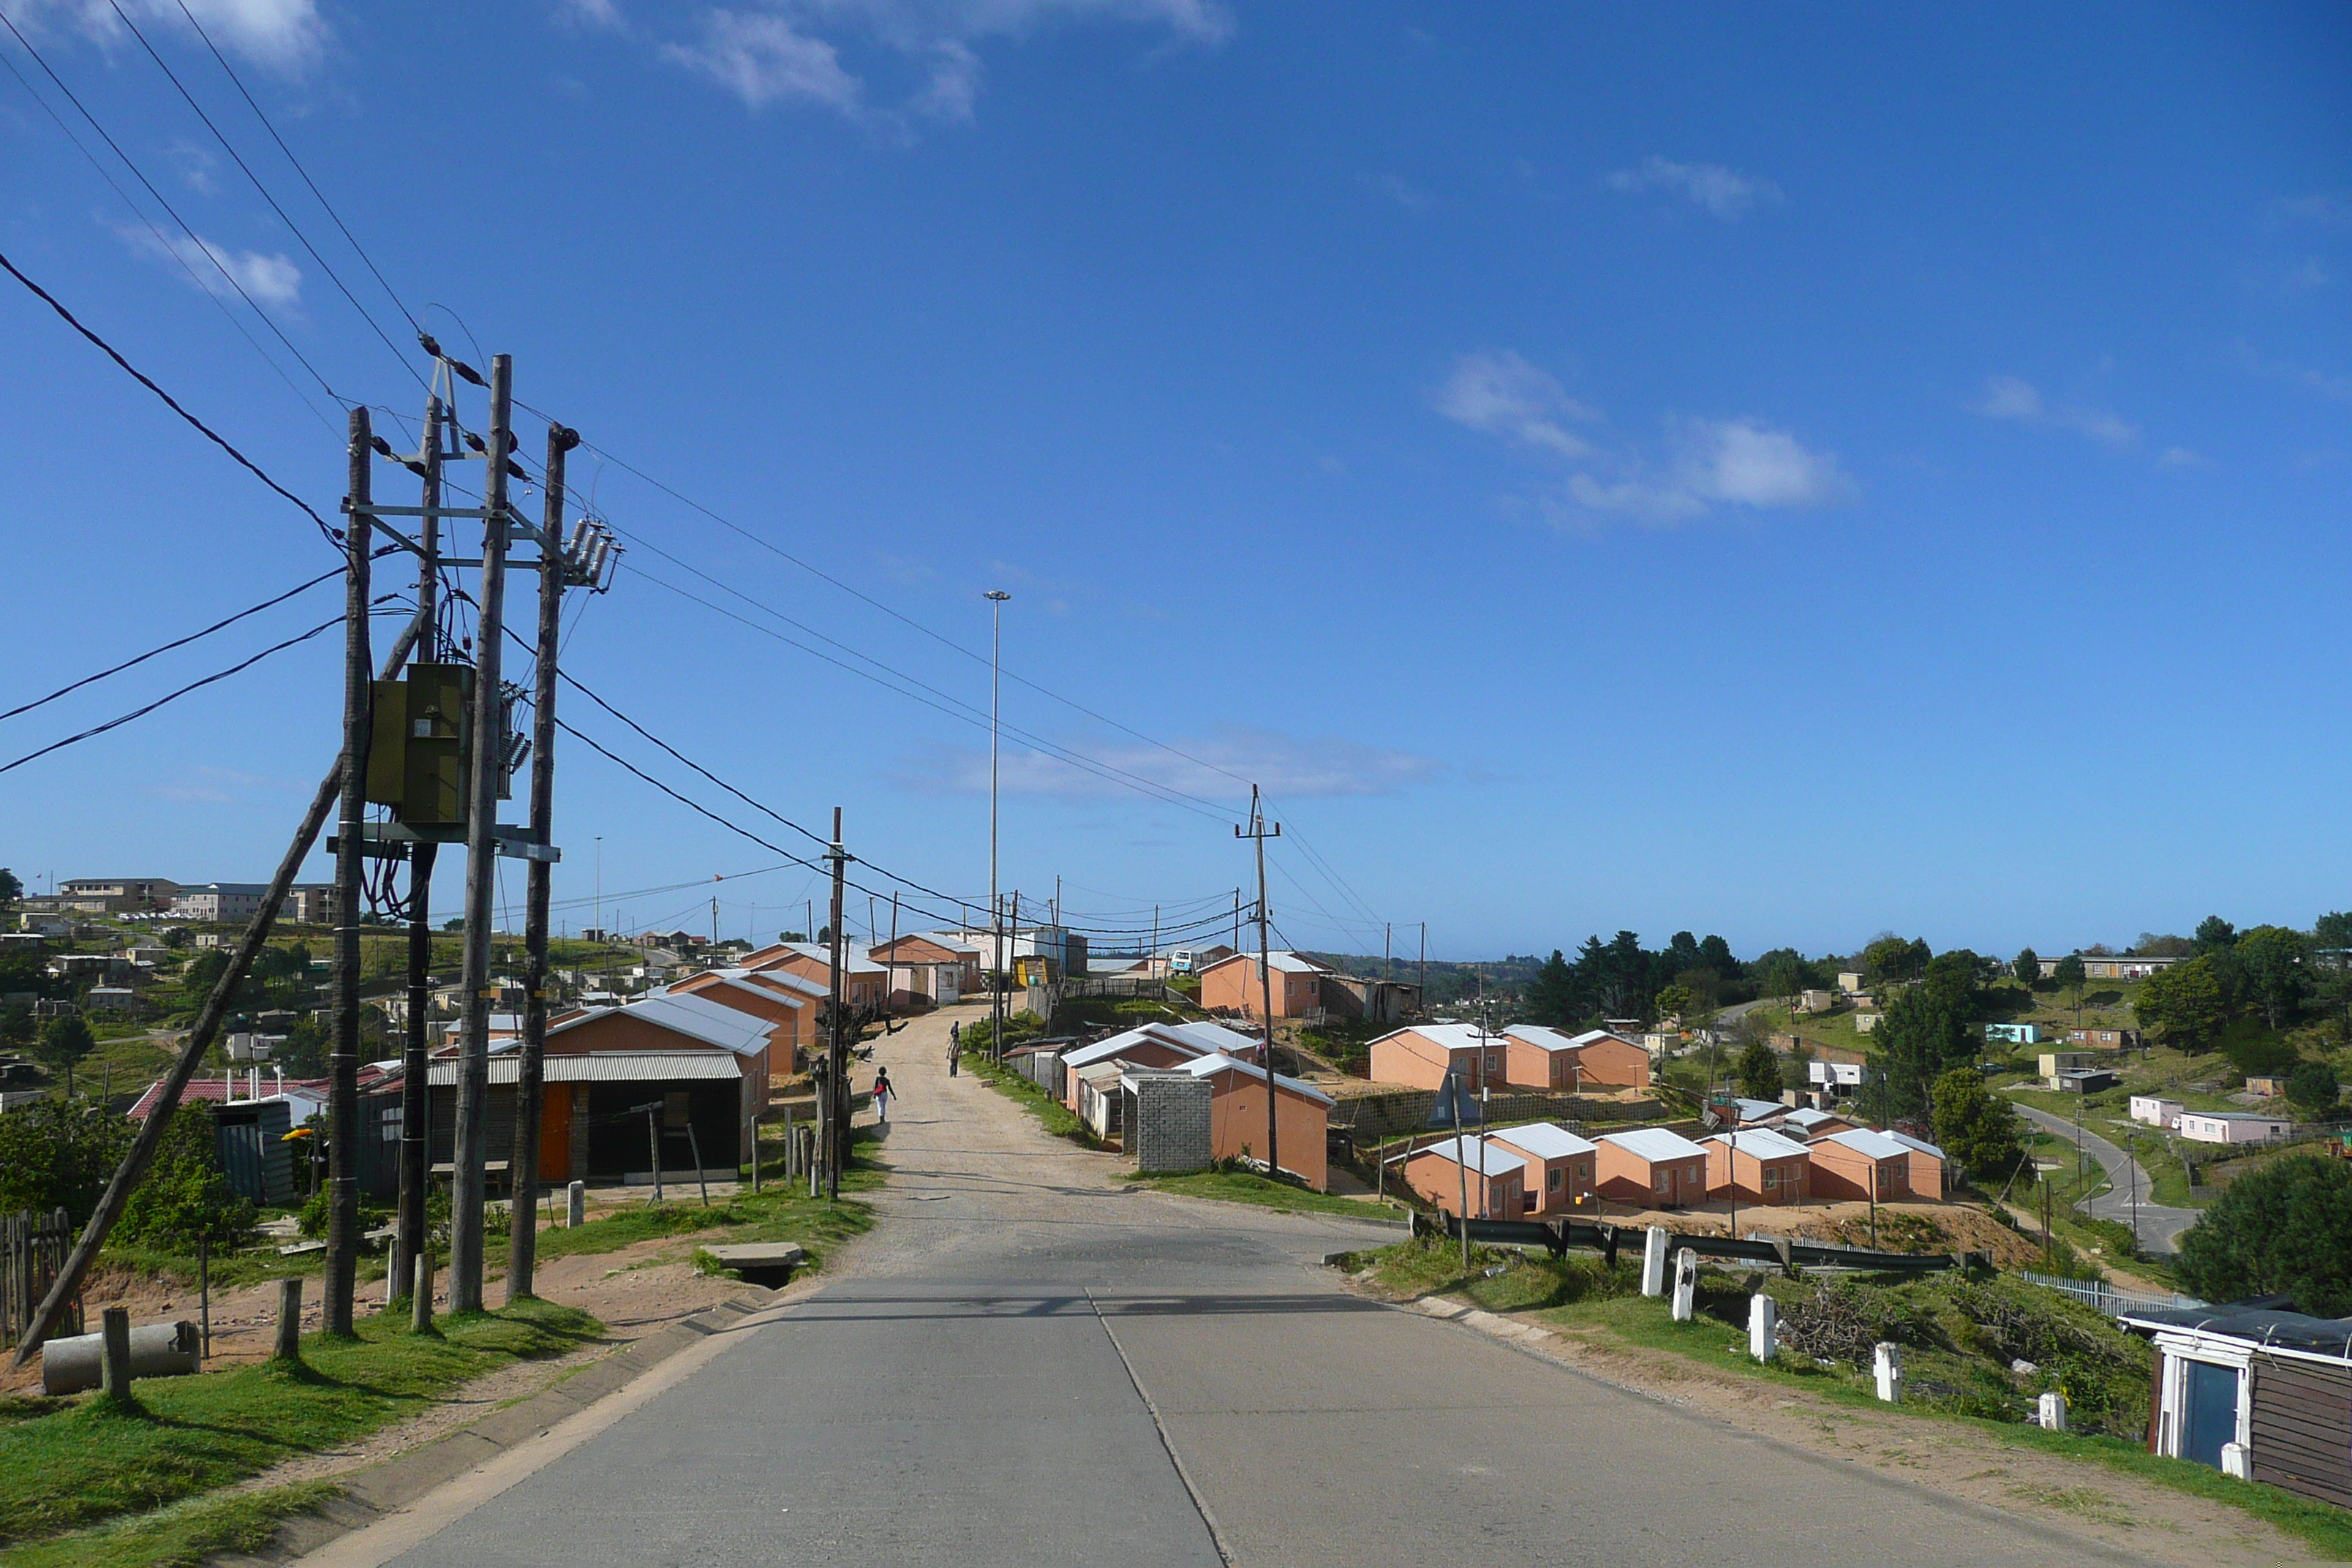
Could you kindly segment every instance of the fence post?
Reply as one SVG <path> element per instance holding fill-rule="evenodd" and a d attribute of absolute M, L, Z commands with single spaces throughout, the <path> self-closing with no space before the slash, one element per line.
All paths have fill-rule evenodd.
<path fill-rule="evenodd" d="M 1672 1309 L 1673 1319 L 1676 1321 L 1690 1321 L 1695 1315 L 1695 1301 L 1698 1260 L 1696 1252 L 1688 1247 L 1676 1251 Z"/>
<path fill-rule="evenodd" d="M 1777 1350 L 1777 1305 L 1773 1298 L 1760 1290 L 1751 1296 L 1748 1325 L 1749 1354 L 1760 1363 L 1774 1361 Z"/>
<path fill-rule="evenodd" d="M 2038 1423 L 2043 1429 L 2055 1432 L 2067 1431 L 2068 1405 L 2064 1394 L 2053 1391 L 2042 1394 L 2039 1398 Z"/>
<path fill-rule="evenodd" d="M 130 1322 L 127 1308 L 110 1307 L 103 1310 L 101 1331 L 101 1388 L 106 1399 L 119 1405 L 128 1405 L 131 1399 Z"/>
<path fill-rule="evenodd" d="M 1876 1397 L 1883 1402 L 1901 1403 L 1904 1376 L 1901 1347 L 1896 1343 L 1880 1342 L 1874 1348 L 1874 1366 Z"/>
<path fill-rule="evenodd" d="M 433 1321 L 433 1266 L 429 1247 L 421 1245 L 415 1255 L 411 1312 L 411 1331 L 417 1333 L 430 1332 Z"/>
<path fill-rule="evenodd" d="M 272 1353 L 273 1359 L 292 1363 L 299 1361 L 299 1340 L 302 1292 L 302 1281 L 299 1276 L 283 1279 L 279 1282 L 278 1311 Z"/>
<path fill-rule="evenodd" d="M 1646 1297 L 1654 1298 L 1664 1294 L 1669 1233 L 1663 1226 L 1650 1226 L 1646 1232 L 1642 1280 L 1642 1294 Z"/>

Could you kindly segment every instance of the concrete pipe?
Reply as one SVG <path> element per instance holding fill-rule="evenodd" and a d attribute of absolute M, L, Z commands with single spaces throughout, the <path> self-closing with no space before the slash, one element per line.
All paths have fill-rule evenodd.
<path fill-rule="evenodd" d="M 133 1379 L 191 1374 L 200 1370 L 198 1332 L 194 1323 L 184 1321 L 132 1327 L 130 1337 L 130 1364 Z M 98 1388 L 102 1381 L 102 1332 L 48 1341 L 42 1348 L 42 1387 L 45 1394 L 58 1395 Z"/>

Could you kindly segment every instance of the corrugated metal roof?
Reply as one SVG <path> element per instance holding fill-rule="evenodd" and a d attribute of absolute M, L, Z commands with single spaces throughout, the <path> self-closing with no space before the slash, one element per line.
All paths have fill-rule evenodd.
<path fill-rule="evenodd" d="M 1720 1143 L 1734 1147 L 1740 1152 L 1760 1160 L 1805 1156 L 1808 1152 L 1806 1145 L 1764 1127 L 1739 1130 L 1735 1142 L 1731 1134 L 1719 1133 L 1704 1140 L 1704 1143 Z"/>
<path fill-rule="evenodd" d="M 1504 1141 L 1535 1157 L 1549 1160 L 1595 1152 L 1595 1143 L 1552 1123 L 1541 1122 L 1494 1130 L 1489 1137 Z"/>
<path fill-rule="evenodd" d="M 1433 1154 L 1486 1176 L 1495 1176 L 1527 1169 L 1528 1160 L 1490 1140 L 1482 1148 L 1479 1140 L 1465 1137 L 1453 1139 L 1412 1152 L 1412 1157 Z M 1466 1155 L 1460 1151 L 1466 1145 Z"/>
<path fill-rule="evenodd" d="M 1884 1133 L 1868 1129 L 1852 1129 L 1829 1135 L 1819 1142 L 1833 1142 L 1875 1159 L 1907 1156 L 1908 1152 L 1905 1145 Z"/>
<path fill-rule="evenodd" d="M 1397 1030 L 1379 1038 L 1386 1040 L 1407 1035 L 1416 1036 L 1450 1051 L 1475 1050 L 1503 1044 L 1503 1037 L 1487 1034 L 1475 1026 L 1460 1024 L 1423 1024 Z"/>
<path fill-rule="evenodd" d="M 741 1065 L 732 1055 L 717 1051 L 674 1051 L 549 1056 L 543 1059 L 545 1083 L 588 1083 L 731 1080 L 742 1078 Z M 520 1064 L 519 1058 L 497 1058 L 488 1063 L 490 1085 L 511 1087 L 519 1082 Z M 457 1083 L 460 1062 L 448 1060 L 431 1063 L 428 1082 L 435 1087 L 453 1087 Z"/>
<path fill-rule="evenodd" d="M 1940 1161 L 1947 1157 L 1938 1146 L 1895 1130 L 1889 1129 L 1885 1135 L 1908 1149 L 1916 1152 L 1925 1152 Z"/>
<path fill-rule="evenodd" d="M 1641 1128 L 1604 1134 L 1599 1142 L 1619 1146 L 1646 1161 L 1658 1162 L 1705 1156 L 1704 1147 L 1663 1128 Z"/>
<path fill-rule="evenodd" d="M 1548 1051 L 1570 1050 L 1580 1048 L 1578 1042 L 1563 1033 L 1549 1026 L 1520 1024 L 1507 1026 L 1502 1032 L 1507 1037 Z"/>
<path fill-rule="evenodd" d="M 1229 1069 L 1252 1078 L 1266 1077 L 1266 1069 L 1257 1065 L 1238 1060 L 1221 1052 L 1215 1052 L 1182 1065 L 1181 1069 L 1206 1079 Z M 1306 1082 L 1277 1073 L 1274 1079 L 1280 1089 L 1292 1091 L 1328 1108 L 1336 1105 L 1336 1100 Z"/>
<path fill-rule="evenodd" d="M 550 1027 L 550 1037 L 579 1028 L 614 1013 L 624 1013 L 673 1033 L 743 1055 L 756 1055 L 766 1047 L 772 1025 L 733 1008 L 696 996 L 658 994 L 646 995 L 621 1008 L 593 1011 Z"/>

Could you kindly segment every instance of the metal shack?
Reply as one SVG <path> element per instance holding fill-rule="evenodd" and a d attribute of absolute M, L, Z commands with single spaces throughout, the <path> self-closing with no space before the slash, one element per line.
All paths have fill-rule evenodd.
<path fill-rule="evenodd" d="M 2352 1507 L 2352 1319 L 2321 1319 L 2253 1303 L 2127 1313 L 2122 1324 L 2150 1338 L 2158 1349 L 2149 1448 L 2156 1453 L 2206 1464 L 2240 1479 L 2263 1482 L 2342 1508 Z"/>

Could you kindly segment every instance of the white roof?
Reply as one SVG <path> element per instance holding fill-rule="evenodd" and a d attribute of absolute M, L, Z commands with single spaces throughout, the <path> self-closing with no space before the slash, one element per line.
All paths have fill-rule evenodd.
<path fill-rule="evenodd" d="M 1201 1078 L 1212 1077 L 1227 1070 L 1233 1070 L 1252 1078 L 1266 1077 L 1266 1069 L 1257 1065 L 1238 1060 L 1219 1051 L 1183 1064 L 1181 1069 Z M 1328 1108 L 1336 1105 L 1335 1100 L 1304 1081 L 1278 1074 L 1274 1077 L 1279 1088 L 1297 1094 Z"/>
<path fill-rule="evenodd" d="M 1067 1048 L 1061 1053 L 1061 1061 L 1071 1069 L 1116 1057 L 1144 1045 L 1156 1043 L 1192 1058 L 1209 1054 L 1218 1048 L 1214 1041 L 1199 1042 L 1182 1033 L 1178 1027 L 1151 1022 L 1087 1045 Z"/>
<path fill-rule="evenodd" d="M 1946 1158 L 1944 1151 L 1932 1143 L 1891 1129 L 1886 1131 L 1885 1135 L 1911 1151 L 1926 1153 L 1939 1161 Z"/>
<path fill-rule="evenodd" d="M 780 994 L 755 983 L 736 977 L 738 972 L 709 972 L 719 974 L 725 984 L 771 1003 L 793 1008 L 805 1007 L 807 1002 L 799 996 Z M 665 985 L 649 988 L 646 994 L 647 997 L 668 996 L 701 996 L 708 999 L 708 991 L 684 992 L 674 986 Z"/>
<path fill-rule="evenodd" d="M 728 980 L 755 987 L 769 986 L 802 992 L 812 997 L 829 997 L 829 986 L 783 970 L 754 970 L 740 967 L 730 967 L 712 972 Z"/>
<path fill-rule="evenodd" d="M 1412 1152 L 1412 1157 L 1433 1154 L 1489 1177 L 1526 1169 L 1528 1162 L 1524 1158 L 1499 1146 L 1490 1138 L 1482 1148 L 1478 1140 L 1465 1137 L 1452 1139 Z M 1461 1152 L 1466 1144 L 1467 1153 Z"/>
<path fill-rule="evenodd" d="M 695 996 L 660 994 L 645 996 L 621 1008 L 594 1009 L 549 1027 L 550 1036 L 583 1026 L 603 1017 L 623 1012 L 672 1032 L 741 1055 L 756 1055 L 767 1047 L 772 1025 L 740 1011 Z"/>
<path fill-rule="evenodd" d="M 1808 1152 L 1804 1144 L 1768 1129 L 1742 1129 L 1737 1133 L 1736 1145 L 1732 1134 L 1717 1133 L 1702 1142 L 1736 1147 L 1737 1151 L 1760 1160 L 1768 1160 L 1805 1155 Z"/>
<path fill-rule="evenodd" d="M 1573 1037 L 1570 1044 L 1580 1048 L 1604 1039 L 1614 1039 L 1640 1049 L 1639 1043 L 1618 1032 L 1603 1028 L 1587 1031 Z"/>
<path fill-rule="evenodd" d="M 1552 1123 L 1540 1122 L 1496 1130 L 1489 1134 L 1490 1138 L 1501 1141 L 1537 1158 L 1549 1160 L 1595 1152 L 1597 1145 Z"/>
<path fill-rule="evenodd" d="M 551 1056 L 544 1059 L 543 1081 L 548 1083 L 647 1082 L 698 1080 L 734 1080 L 742 1078 L 742 1068 L 732 1055 L 687 1051 L 650 1051 Z M 491 1060 L 488 1082 L 495 1086 L 509 1086 L 519 1082 L 520 1061 L 510 1056 Z M 437 1088 L 456 1085 L 462 1064 L 454 1058 L 429 1063 L 427 1082 Z"/>
<path fill-rule="evenodd" d="M 844 942 L 844 972 L 884 972 L 885 965 L 873 960 L 862 945 Z M 783 942 L 773 945 L 785 951 L 831 965 L 830 944 L 810 942 Z M 761 949 L 766 952 L 774 949 Z"/>
<path fill-rule="evenodd" d="M 1732 1102 L 1738 1110 L 1743 1124 L 1776 1116 L 1787 1108 L 1776 1101 L 1735 1097 Z"/>
<path fill-rule="evenodd" d="M 1460 1024 L 1423 1024 L 1393 1031 L 1376 1039 L 1373 1044 L 1408 1035 L 1417 1036 L 1450 1051 L 1480 1049 L 1491 1043 L 1498 1043 L 1503 1037 L 1490 1035 L 1475 1026 Z"/>
<path fill-rule="evenodd" d="M 1801 1131 L 1810 1131 L 1822 1122 L 1839 1119 L 1830 1112 L 1808 1108 L 1800 1108 L 1789 1110 L 1779 1118 L 1782 1123 L 1797 1127 Z"/>
<path fill-rule="evenodd" d="M 1599 1142 L 1613 1144 L 1652 1163 L 1704 1156 L 1706 1152 L 1702 1146 L 1663 1128 L 1642 1128 L 1604 1134 Z"/>
<path fill-rule="evenodd" d="M 1834 1142 L 1874 1159 L 1906 1156 L 1909 1152 L 1903 1143 L 1882 1132 L 1868 1129 L 1852 1129 L 1829 1135 L 1819 1142 Z"/>
<path fill-rule="evenodd" d="M 1560 1031 L 1549 1026 L 1514 1023 L 1501 1032 L 1511 1038 L 1547 1051 L 1573 1050 L 1580 1048 L 1577 1041 Z"/>
<path fill-rule="evenodd" d="M 1274 951 L 1267 953 L 1267 963 L 1275 971 L 1286 973 L 1331 973 L 1330 967 L 1292 952 Z M 1253 952 L 1240 952 L 1218 961 L 1218 964 L 1246 960 L 1255 965 L 1258 955 Z"/>
<path fill-rule="evenodd" d="M 2184 1115 L 2210 1121 L 2234 1121 L 2292 1122 L 2292 1117 L 2281 1114 L 2243 1111 L 2206 1111 L 2184 1110 Z"/>

